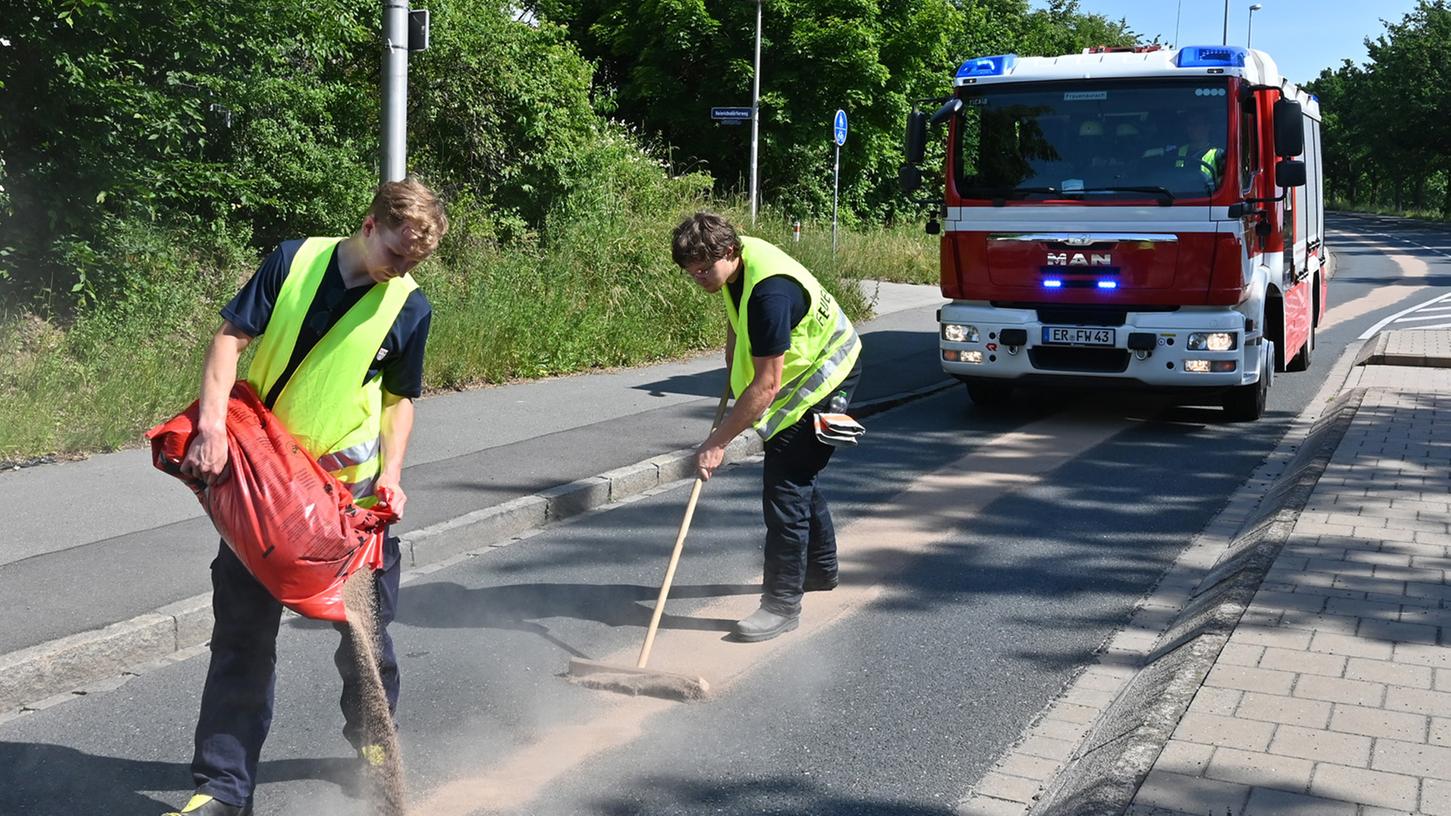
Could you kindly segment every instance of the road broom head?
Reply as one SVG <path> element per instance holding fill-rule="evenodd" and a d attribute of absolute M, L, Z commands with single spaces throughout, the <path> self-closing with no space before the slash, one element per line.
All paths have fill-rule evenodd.
<path fill-rule="evenodd" d="M 710 688 L 705 678 L 649 669 L 647 665 L 690 525 L 704 482 L 699 476 L 694 482 L 636 666 L 631 667 L 573 658 L 565 675 L 570 682 L 591 688 L 616 692 L 632 696 L 649 696 L 686 702 L 705 700 Z M 727 387 L 717 406 L 712 431 L 719 425 L 724 414 L 731 391 Z"/>
<path fill-rule="evenodd" d="M 650 696 L 686 702 L 701 701 L 709 696 L 709 685 L 705 678 L 650 669 L 615 665 L 575 658 L 570 661 L 566 678 L 571 682 L 585 687 L 616 692 L 632 696 Z"/>

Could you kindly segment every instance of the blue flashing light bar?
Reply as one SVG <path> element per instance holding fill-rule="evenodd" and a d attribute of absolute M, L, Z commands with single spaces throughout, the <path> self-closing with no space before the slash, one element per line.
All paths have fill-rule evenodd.
<path fill-rule="evenodd" d="M 956 78 L 964 78 L 1002 76 L 1014 67 L 1017 59 L 1017 54 L 1007 54 L 966 60 L 956 72 Z"/>
<path fill-rule="evenodd" d="M 1046 288 L 1062 288 L 1064 282 L 1060 279 L 1045 279 L 1042 285 Z"/>
<path fill-rule="evenodd" d="M 1117 289 L 1118 283 L 1113 280 L 1099 280 L 1097 283 L 1098 288 L 1108 290 Z"/>
<path fill-rule="evenodd" d="M 1222 45 L 1214 46 L 1189 46 L 1182 48 L 1176 57 L 1176 66 L 1183 68 L 1206 67 L 1244 67 L 1247 59 L 1248 49 L 1243 47 Z"/>

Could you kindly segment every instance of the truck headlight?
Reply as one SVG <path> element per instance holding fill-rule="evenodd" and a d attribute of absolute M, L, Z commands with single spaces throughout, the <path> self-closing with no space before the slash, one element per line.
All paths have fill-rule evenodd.
<path fill-rule="evenodd" d="M 1237 334 L 1230 332 L 1201 332 L 1189 334 L 1187 340 L 1187 349 L 1193 351 L 1229 351 L 1237 348 Z"/>
<path fill-rule="evenodd" d="M 973 325 L 953 324 L 949 323 L 942 326 L 942 338 L 950 342 L 963 343 L 975 343 L 980 341 L 980 333 L 977 327 Z"/>

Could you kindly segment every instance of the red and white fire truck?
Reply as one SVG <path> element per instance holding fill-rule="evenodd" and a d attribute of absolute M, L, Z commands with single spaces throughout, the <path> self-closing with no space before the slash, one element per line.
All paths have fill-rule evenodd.
<path fill-rule="evenodd" d="M 909 193 L 921 186 L 925 142 L 931 127 L 947 123 L 945 190 L 927 230 L 941 232 L 941 288 L 950 302 L 940 312 L 940 354 L 944 370 L 963 381 L 974 403 L 1002 403 L 1017 386 L 1057 384 L 1126 385 L 1193 391 L 1221 402 L 1232 420 L 1260 418 L 1275 371 L 1307 369 L 1327 295 L 1319 102 L 1283 78 L 1267 53 L 1231 46 L 1197 46 L 1169 50 L 1151 46 L 1043 58 L 1006 55 L 967 60 L 956 73 L 953 93 L 933 114 L 916 110 L 909 116 L 902 184 Z"/>

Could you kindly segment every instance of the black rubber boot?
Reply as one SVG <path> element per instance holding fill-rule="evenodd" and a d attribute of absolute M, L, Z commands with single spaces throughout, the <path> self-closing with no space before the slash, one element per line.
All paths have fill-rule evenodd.
<path fill-rule="evenodd" d="M 797 628 L 799 624 L 799 614 L 788 616 L 777 614 L 762 607 L 746 618 L 735 623 L 732 633 L 735 640 L 742 642 L 758 642 L 771 639 Z"/>

